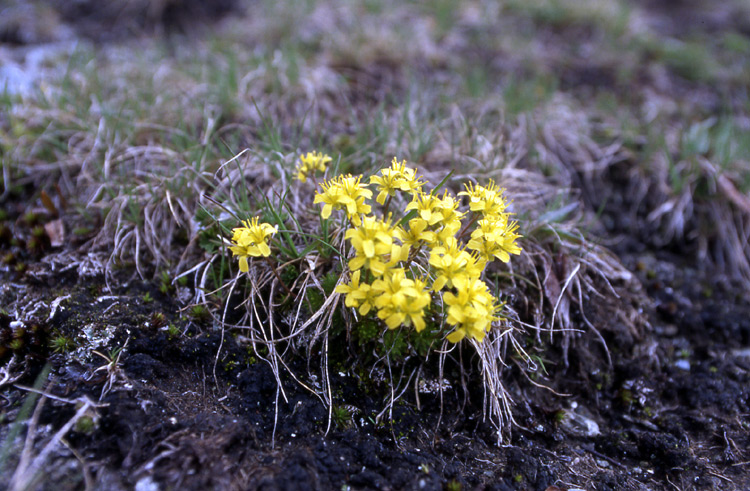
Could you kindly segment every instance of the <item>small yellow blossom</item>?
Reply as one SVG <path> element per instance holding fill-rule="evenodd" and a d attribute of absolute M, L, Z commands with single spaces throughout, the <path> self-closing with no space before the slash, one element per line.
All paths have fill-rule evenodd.
<path fill-rule="evenodd" d="M 393 238 L 395 231 L 389 223 L 372 216 L 365 216 L 359 225 L 346 231 L 345 238 L 349 240 L 355 251 L 355 255 L 349 262 L 349 267 L 353 271 L 366 267 L 378 277 L 385 272 L 387 265 L 384 257 L 393 251 Z M 400 248 L 397 253 L 401 255 Z"/>
<path fill-rule="evenodd" d="M 412 201 L 405 207 L 405 211 L 416 210 L 419 216 L 431 226 L 443 220 L 442 205 L 441 199 L 431 194 L 419 192 L 414 195 Z"/>
<path fill-rule="evenodd" d="M 438 291 L 446 287 L 454 287 L 460 290 L 466 287 L 467 283 L 472 279 L 480 276 L 485 264 L 484 262 L 478 260 L 477 257 L 460 248 L 455 238 L 451 237 L 447 241 L 445 245 L 433 248 L 430 255 L 429 264 L 435 269 L 437 276 L 433 284 L 433 290 Z"/>
<path fill-rule="evenodd" d="M 457 210 L 459 205 L 458 201 L 446 190 L 443 197 L 436 202 L 442 216 L 442 219 L 440 223 L 441 227 L 437 233 L 437 238 L 444 243 L 449 237 L 453 237 L 460 230 L 462 225 L 461 220 L 465 214 Z"/>
<path fill-rule="evenodd" d="M 364 202 L 372 197 L 372 192 L 361 183 L 361 176 L 354 177 L 350 175 L 345 176 L 339 176 L 328 181 L 321 183 L 323 192 L 316 192 L 314 199 L 314 203 L 323 203 L 324 205 L 320 215 L 324 218 L 328 218 L 333 208 L 340 208 L 345 209 L 348 217 L 354 225 L 359 225 L 361 221 L 360 215 L 369 213 L 372 207 Z"/>
<path fill-rule="evenodd" d="M 491 327 L 492 322 L 501 319 L 495 315 L 499 307 L 495 298 L 489 291 L 486 284 L 478 278 L 470 280 L 466 286 L 455 293 L 447 292 L 443 294 L 443 301 L 448 306 L 446 322 L 451 325 L 455 326 L 455 330 L 446 337 L 451 342 L 456 343 L 467 336 L 481 342 Z"/>
<path fill-rule="evenodd" d="M 255 217 L 251 220 L 242 222 L 244 226 L 233 229 L 232 241 L 234 245 L 229 247 L 234 256 L 239 256 L 239 262 L 241 272 L 248 272 L 248 257 L 257 257 L 261 256 L 268 257 L 271 252 L 270 248 L 267 242 L 278 230 L 268 223 L 258 223 L 258 217 Z"/>
<path fill-rule="evenodd" d="M 389 329 L 394 329 L 402 324 L 408 326 L 413 325 L 419 333 L 425 328 L 424 311 L 430 303 L 430 294 L 425 288 L 425 282 L 419 279 L 413 280 L 405 277 L 405 271 L 399 268 L 390 270 L 388 275 L 374 281 L 371 287 L 380 293 L 374 303 L 378 310 L 378 317 L 385 322 Z"/>
<path fill-rule="evenodd" d="M 467 244 L 467 248 L 477 251 L 484 260 L 491 261 L 495 258 L 507 263 L 510 259 L 510 254 L 519 255 L 522 250 L 515 242 L 521 236 L 515 232 L 519 228 L 516 222 L 507 222 L 508 215 L 504 214 L 497 217 L 490 217 L 486 219 L 478 221 L 476 229 L 472 232 L 471 239 Z"/>
<path fill-rule="evenodd" d="M 408 228 L 400 227 L 399 230 L 400 236 L 403 244 L 415 248 L 424 243 L 424 244 L 431 245 L 435 243 L 437 239 L 436 233 L 428 229 L 428 222 L 420 217 L 409 220 L 408 224 Z"/>
<path fill-rule="evenodd" d="M 327 164 L 332 161 L 331 157 L 325 154 L 313 151 L 300 156 L 300 161 L 296 167 L 297 175 L 297 179 L 303 182 L 306 182 L 308 176 L 316 171 L 325 172 Z"/>
<path fill-rule="evenodd" d="M 378 293 L 367 283 L 360 283 L 361 271 L 359 270 L 352 273 L 350 284 L 341 284 L 336 287 L 335 291 L 338 293 L 346 294 L 345 301 L 345 305 L 348 307 L 358 308 L 360 315 L 367 315 L 372 308 Z"/>
<path fill-rule="evenodd" d="M 465 184 L 466 191 L 457 193 L 459 196 L 464 195 L 469 197 L 469 206 L 471 211 L 478 212 L 485 216 L 499 215 L 504 213 L 507 205 L 503 196 L 504 189 L 498 188 L 492 179 L 490 178 L 488 186 L 475 185 L 471 183 Z"/>
<path fill-rule="evenodd" d="M 379 192 L 376 201 L 383 206 L 387 196 L 393 196 L 397 190 L 414 194 L 420 192 L 424 182 L 419 179 L 416 175 L 416 171 L 406 166 L 406 161 L 400 162 L 394 157 L 390 168 L 383 168 L 380 172 L 382 176 L 371 176 L 370 180 L 370 184 L 376 184 Z"/>

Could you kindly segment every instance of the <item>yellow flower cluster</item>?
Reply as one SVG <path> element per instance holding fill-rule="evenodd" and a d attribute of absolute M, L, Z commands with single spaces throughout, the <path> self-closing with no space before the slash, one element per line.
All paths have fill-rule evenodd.
<path fill-rule="evenodd" d="M 332 161 L 331 157 L 325 154 L 313 151 L 300 156 L 300 160 L 296 168 L 297 175 L 297 179 L 303 182 L 306 182 L 308 176 L 312 174 L 316 171 L 325 172 L 327 164 Z"/>
<path fill-rule="evenodd" d="M 351 220 L 354 225 L 359 226 L 361 222 L 361 215 L 371 212 L 371 206 L 365 203 L 365 200 L 372 197 L 372 191 L 368 189 L 361 182 L 361 176 L 354 177 L 350 175 L 336 177 L 321 184 L 323 192 L 315 194 L 314 203 L 322 203 L 324 204 L 321 214 L 322 218 L 328 218 L 334 208 L 339 209 L 346 209 L 347 217 Z"/>
<path fill-rule="evenodd" d="M 361 177 L 339 176 L 321 184 L 321 191 L 316 193 L 314 202 L 324 204 L 320 215 L 328 219 L 334 209 L 344 209 L 351 225 L 345 235 L 353 250 L 348 265 L 352 272 L 350 282 L 337 287 L 336 292 L 346 295 L 344 304 L 367 316 L 372 310 L 392 330 L 402 325 L 413 326 L 419 332 L 426 328 L 426 316 L 434 294 L 439 295 L 447 313 L 446 322 L 454 329 L 446 338 L 455 343 L 466 337 L 481 341 L 499 316 L 500 305 L 481 277 L 487 264 L 496 258 L 507 263 L 511 254 L 520 254 L 516 222 L 510 222 L 502 190 L 491 181 L 487 187 L 470 184 L 458 196 L 468 196 L 470 219 L 466 225 L 462 222 L 468 213 L 459 211 L 460 199 L 445 191 L 442 196 L 422 191 L 426 182 L 404 163 L 394 158 L 392 165 L 369 179 L 378 192 L 375 202 L 384 206 L 385 217 L 372 214 L 372 207 L 368 202 L 374 193 L 361 182 Z M 411 213 L 408 220 L 402 219 L 400 224 L 393 224 L 388 209 L 392 199 L 400 194 L 409 200 L 402 209 L 404 214 Z M 464 237 L 475 223 L 468 242 L 464 242 Z"/>
<path fill-rule="evenodd" d="M 509 262 L 511 254 L 520 255 L 521 249 L 515 242 L 520 237 L 516 232 L 518 226 L 516 222 L 509 222 L 510 214 L 505 212 L 507 205 L 503 196 L 504 189 L 498 189 L 491 179 L 489 185 L 485 187 L 469 184 L 465 185 L 466 190 L 457 194 L 468 196 L 470 209 L 473 212 L 477 212 L 483 217 L 478 221 L 476 229 L 471 233 L 471 239 L 466 246 L 470 249 L 477 251 L 484 260 L 490 261 L 496 258 L 504 262 Z"/>
<path fill-rule="evenodd" d="M 239 257 L 240 270 L 243 272 L 248 272 L 248 257 L 270 256 L 271 251 L 267 241 L 277 232 L 277 229 L 268 223 L 258 223 L 259 219 L 256 217 L 251 220 L 242 221 L 244 227 L 238 227 L 233 229 L 232 241 L 233 245 L 229 247 L 233 255 Z"/>
<path fill-rule="evenodd" d="M 394 157 L 390 168 L 385 168 L 381 170 L 381 176 L 372 176 L 370 179 L 370 184 L 376 184 L 379 192 L 376 201 L 382 205 L 385 203 L 386 197 L 395 195 L 396 190 L 409 193 L 415 195 L 420 193 L 424 183 L 416 175 L 415 170 L 406 167 L 406 161 L 400 162 Z"/>

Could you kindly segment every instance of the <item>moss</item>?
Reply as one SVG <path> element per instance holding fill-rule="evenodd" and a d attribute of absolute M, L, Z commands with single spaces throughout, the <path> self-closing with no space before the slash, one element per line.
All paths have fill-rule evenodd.
<path fill-rule="evenodd" d="M 149 324 L 153 329 L 159 329 L 165 326 L 167 322 L 166 316 L 160 312 L 154 312 L 151 317 Z"/>
<path fill-rule="evenodd" d="M 311 312 L 315 312 L 321 308 L 325 301 L 325 297 L 321 291 L 314 287 L 307 289 L 306 294 L 306 298 Z"/>
<path fill-rule="evenodd" d="M 74 428 L 76 432 L 81 433 L 88 435 L 92 434 L 96 429 L 96 422 L 93 417 L 88 415 L 84 415 L 77 421 Z"/>
<path fill-rule="evenodd" d="M 174 287 L 171 281 L 171 276 L 168 271 L 162 271 L 159 275 L 159 290 L 161 293 L 166 295 L 174 292 Z"/>
<path fill-rule="evenodd" d="M 209 321 L 211 317 L 211 315 L 208 309 L 205 305 L 201 304 L 196 304 L 190 308 L 189 315 L 192 320 L 198 323 L 205 323 Z"/>
<path fill-rule="evenodd" d="M 22 222 L 31 227 L 32 227 L 40 223 L 41 217 L 37 212 L 29 211 L 24 214 L 22 218 Z"/>
<path fill-rule="evenodd" d="M 454 479 L 452 480 L 447 482 L 445 486 L 445 490 L 448 491 L 462 491 L 463 488 L 461 483 Z"/>
<path fill-rule="evenodd" d="M 58 332 L 56 332 L 50 341 L 50 346 L 54 352 L 59 353 L 67 353 L 74 350 L 76 346 L 75 340 L 71 337 L 65 336 Z"/>
<path fill-rule="evenodd" d="M 340 428 L 348 428 L 351 424 L 351 419 L 352 415 L 348 408 L 341 406 L 333 406 L 331 416 L 332 414 L 332 419 L 336 426 Z"/>

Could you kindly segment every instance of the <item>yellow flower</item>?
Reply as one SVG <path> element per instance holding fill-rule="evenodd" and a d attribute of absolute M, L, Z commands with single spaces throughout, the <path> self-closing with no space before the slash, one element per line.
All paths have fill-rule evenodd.
<path fill-rule="evenodd" d="M 506 263 L 510 261 L 510 254 L 519 255 L 522 250 L 515 242 L 521 236 L 516 233 L 518 226 L 516 222 L 507 223 L 508 215 L 504 214 L 496 217 L 489 217 L 483 220 L 479 220 L 477 224 L 477 228 L 472 232 L 471 239 L 468 243 L 467 247 L 478 252 L 482 258 L 488 261 L 492 261 L 495 257 Z"/>
<path fill-rule="evenodd" d="M 419 246 L 422 242 L 428 245 L 434 244 L 438 238 L 435 232 L 428 230 L 428 222 L 420 217 L 409 220 L 408 229 L 401 227 L 399 229 L 400 236 L 403 244 L 415 248 Z"/>
<path fill-rule="evenodd" d="M 469 197 L 469 206 L 471 211 L 479 212 L 486 216 L 499 215 L 505 212 L 507 205 L 503 196 L 504 189 L 497 187 L 491 178 L 487 187 L 472 184 L 472 183 L 465 184 L 466 191 L 457 193 L 459 196 L 464 195 Z"/>
<path fill-rule="evenodd" d="M 456 239 L 452 237 L 442 246 L 433 248 L 431 252 L 429 263 L 435 270 L 437 275 L 433 284 L 433 290 L 438 291 L 446 287 L 454 287 L 460 290 L 466 287 L 467 283 L 472 279 L 480 276 L 485 263 L 478 261 L 476 257 L 459 248 Z"/>
<path fill-rule="evenodd" d="M 351 283 L 338 285 L 334 291 L 338 293 L 346 294 L 345 301 L 345 305 L 348 307 L 358 308 L 361 315 L 367 315 L 373 306 L 378 293 L 367 283 L 360 283 L 361 270 L 353 273 L 351 277 Z"/>
<path fill-rule="evenodd" d="M 442 201 L 437 197 L 431 194 L 424 193 L 420 191 L 414 195 L 413 200 L 405 207 L 405 211 L 416 210 L 419 216 L 431 226 L 443 220 L 442 207 Z"/>
<path fill-rule="evenodd" d="M 296 169 L 297 173 L 297 179 L 305 183 L 308 176 L 316 171 L 325 172 L 326 164 L 332 160 L 331 157 L 325 154 L 313 151 L 300 156 L 300 161 L 298 164 Z"/>
<path fill-rule="evenodd" d="M 344 238 L 349 239 L 356 255 L 349 261 L 350 270 L 355 271 L 367 266 L 376 276 L 382 275 L 387 267 L 384 257 L 392 252 L 394 229 L 390 224 L 372 216 L 365 216 L 358 226 L 347 230 Z"/>
<path fill-rule="evenodd" d="M 376 201 L 382 205 L 385 203 L 386 197 L 394 195 L 396 190 L 399 190 L 413 194 L 420 192 L 424 182 L 417 178 L 415 170 L 410 168 L 406 167 L 406 161 L 400 162 L 394 157 L 390 168 L 385 168 L 380 171 L 382 177 L 378 176 L 371 176 L 370 180 L 370 184 L 376 184 L 379 192 Z"/>
<path fill-rule="evenodd" d="M 361 221 L 360 215 L 369 213 L 371 209 L 370 205 L 366 204 L 364 200 L 372 197 L 372 192 L 361 184 L 361 176 L 354 177 L 350 175 L 340 176 L 320 184 L 324 192 L 316 192 L 314 199 L 314 203 L 323 203 L 324 205 L 320 215 L 324 218 L 328 218 L 333 208 L 338 208 L 345 209 L 348 217 L 357 226 Z"/>
<path fill-rule="evenodd" d="M 456 343 L 467 336 L 481 342 L 491 327 L 492 322 L 500 319 L 496 314 L 499 308 L 496 300 L 482 280 L 476 278 L 470 280 L 464 288 L 460 289 L 455 293 L 447 292 L 443 294 L 443 302 L 448 306 L 446 322 L 451 325 L 455 326 L 455 330 L 446 337 L 451 342 Z"/>
<path fill-rule="evenodd" d="M 442 216 L 441 224 L 442 228 L 437 232 L 437 236 L 440 241 L 445 242 L 449 237 L 453 237 L 461 228 L 461 220 L 465 214 L 457 210 L 459 204 L 451 194 L 446 190 L 442 199 L 437 201 L 437 206 Z"/>
<path fill-rule="evenodd" d="M 229 247 L 234 256 L 239 256 L 240 271 L 245 272 L 249 271 L 247 257 L 257 257 L 261 256 L 268 257 L 271 252 L 270 248 L 267 242 L 278 230 L 268 223 L 259 224 L 257 216 L 250 221 L 243 221 L 243 227 L 238 227 L 233 229 L 232 241 L 234 245 Z"/>
<path fill-rule="evenodd" d="M 384 277 L 373 282 L 372 288 L 379 293 L 374 303 L 378 310 L 377 316 L 385 322 L 389 329 L 394 329 L 402 324 L 408 326 L 413 324 L 418 332 L 425 329 L 424 310 L 430 303 L 430 294 L 425 288 L 425 282 L 419 279 L 413 280 L 405 277 L 405 271 L 401 269 L 392 269 Z"/>

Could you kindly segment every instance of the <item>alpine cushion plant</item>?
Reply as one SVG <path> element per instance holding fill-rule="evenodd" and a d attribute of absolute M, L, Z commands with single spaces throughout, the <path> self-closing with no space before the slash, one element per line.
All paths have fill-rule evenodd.
<path fill-rule="evenodd" d="M 280 303 L 250 300 L 244 302 L 255 341 L 269 346 L 268 361 L 275 371 L 284 365 L 280 351 L 269 348 L 281 340 L 285 342 L 314 330 L 306 341 L 309 356 L 316 339 L 327 344 L 331 335 L 344 342 L 337 333 L 353 334 L 361 347 L 375 340 L 372 353 L 384 354 L 387 360 L 405 360 L 405 347 L 413 348 L 420 357 L 430 351 L 435 341 L 457 344 L 466 339 L 477 353 L 489 412 L 499 432 L 509 419 L 507 395 L 497 374 L 502 360 L 501 347 L 513 329 L 499 329 L 503 306 L 485 280 L 488 265 L 497 260 L 507 263 L 513 255 L 521 254 L 517 222 L 513 221 L 503 190 L 490 180 L 487 186 L 468 182 L 460 193 L 434 188 L 407 163 L 396 159 L 365 182 L 362 175 L 337 175 L 317 183 L 315 172 L 325 172 L 328 156 L 314 152 L 303 155 L 294 171 L 300 186 L 310 177 L 317 189 L 311 201 L 320 206 L 320 221 L 306 213 L 297 216 L 289 206 L 291 225 L 286 231 L 252 217 L 233 230 L 230 251 L 238 257 L 242 274 L 250 274 L 250 294 L 257 299 L 263 285 L 272 285 L 266 292 L 274 297 L 274 283 L 282 286 L 288 294 Z M 287 317 L 289 330 L 276 332 L 280 326 L 274 320 L 274 307 L 289 308 L 288 298 L 308 298 L 309 316 L 305 315 L 300 301 L 294 315 Z M 262 256 L 269 264 L 272 275 L 248 263 L 248 258 Z M 354 326 L 349 315 L 333 316 L 342 296 L 344 307 L 361 320 Z M 305 257 L 310 268 L 304 277 L 292 263 Z M 299 252 L 292 261 L 282 262 L 287 244 Z M 321 291 L 328 296 L 315 303 L 310 296 Z M 254 325 L 263 310 L 270 321 Z M 322 376 L 328 381 L 328 362 L 322 362 Z M 284 227 L 285 219 L 273 212 L 278 227 Z M 333 408 L 330 391 L 320 396 Z M 276 233 L 281 231 L 285 241 L 272 242 Z M 344 271 L 332 266 L 334 256 Z M 443 359 L 450 350 L 441 349 L 439 356 Z M 294 280 L 290 288 L 282 278 Z M 276 271 L 280 264 L 290 270 Z M 330 269 L 321 279 L 317 273 Z M 495 335 L 485 339 L 495 326 Z M 293 240 L 288 234 L 299 234 Z"/>
<path fill-rule="evenodd" d="M 414 327 L 420 333 L 429 324 L 453 344 L 467 338 L 481 342 L 494 323 L 502 318 L 500 311 L 502 306 L 483 279 L 487 265 L 496 259 L 508 263 L 510 256 L 520 254 L 518 226 L 510 217 L 502 190 L 491 179 L 487 186 L 471 183 L 455 196 L 445 189 L 441 197 L 434 188 L 431 192 L 424 191 L 427 182 L 412 168 L 394 158 L 390 166 L 382 169 L 365 184 L 362 176 L 340 175 L 322 182 L 312 202 L 322 205 L 321 217 L 328 220 L 335 210 L 343 210 L 346 218 L 344 239 L 349 243 L 348 260 L 349 282 L 337 285 L 334 292 L 345 295 L 345 307 L 356 309 L 363 317 L 373 313 L 390 329 Z M 248 257 L 271 256 L 269 241 L 278 229 L 254 218 L 233 229 L 231 252 L 239 258 L 241 272 L 248 272 Z M 325 165 L 332 159 L 326 155 L 312 152 L 301 156 L 296 170 L 298 180 L 303 181 L 316 171 L 325 171 Z M 461 199 L 468 197 L 468 207 L 462 211 Z M 435 317 L 441 310 L 445 323 Z M 375 204 L 371 203 L 374 192 L 378 192 Z M 450 326 L 442 333 L 444 325 Z M 434 304 L 439 308 L 429 309 Z"/>

